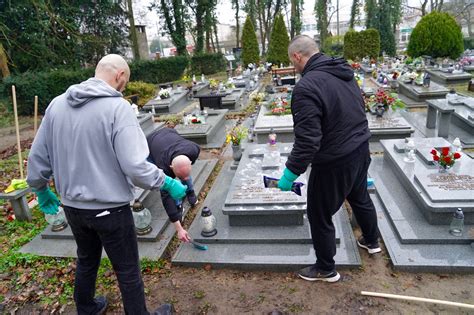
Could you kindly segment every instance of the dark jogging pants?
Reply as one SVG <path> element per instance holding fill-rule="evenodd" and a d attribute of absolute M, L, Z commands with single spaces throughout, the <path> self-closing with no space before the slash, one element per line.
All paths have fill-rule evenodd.
<path fill-rule="evenodd" d="M 368 142 L 366 142 L 345 158 L 328 165 L 321 166 L 313 165 L 309 178 L 307 198 L 307 214 L 311 229 L 312 238 L 317 260 L 316 267 L 324 271 L 335 271 L 335 264 L 334 257 L 336 252 L 335 228 L 331 217 L 339 210 L 346 198 L 349 203 L 366 241 L 370 243 L 377 241 L 377 220 L 376 211 L 367 190 L 367 172 L 371 160 Z"/>

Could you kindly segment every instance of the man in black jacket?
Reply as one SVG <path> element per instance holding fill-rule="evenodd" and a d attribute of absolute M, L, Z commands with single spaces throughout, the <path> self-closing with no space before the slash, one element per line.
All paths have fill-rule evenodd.
<path fill-rule="evenodd" d="M 183 184 L 187 186 L 186 196 L 191 206 L 194 206 L 198 200 L 194 190 L 191 175 L 192 165 L 197 160 L 200 153 L 200 147 L 195 143 L 180 136 L 175 129 L 168 128 L 164 128 L 150 134 L 147 138 L 150 153 L 149 160 L 160 168 L 167 175 L 173 178 L 179 178 Z M 166 191 L 161 190 L 161 196 L 164 207 L 169 217 L 170 221 L 174 224 L 180 240 L 186 242 L 190 240 L 188 233 L 181 225 L 183 209 L 182 201 L 175 201 Z"/>
<path fill-rule="evenodd" d="M 293 183 L 300 174 L 304 173 L 310 163 L 312 168 L 308 182 L 307 213 L 311 229 L 313 244 L 316 254 L 316 263 L 299 271 L 298 275 L 305 280 L 335 282 L 341 277 L 336 270 L 334 258 L 336 251 L 335 230 L 332 217 L 347 199 L 364 235 L 358 239 L 358 245 L 373 254 L 381 251 L 378 242 L 376 211 L 367 191 L 367 171 L 371 160 L 368 142 L 370 135 L 361 92 L 355 80 L 353 71 L 344 59 L 328 57 L 320 53 L 314 40 L 307 36 L 299 35 L 292 40 L 288 49 L 290 59 L 302 77 L 293 90 L 291 106 L 294 124 L 295 140 L 292 151 L 286 163 L 286 167 L 279 183 L 280 190 L 290 190 Z"/>

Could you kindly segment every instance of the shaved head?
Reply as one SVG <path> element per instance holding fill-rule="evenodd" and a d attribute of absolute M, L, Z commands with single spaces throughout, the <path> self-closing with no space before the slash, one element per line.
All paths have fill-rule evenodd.
<path fill-rule="evenodd" d="M 119 55 L 115 54 L 110 54 L 105 56 L 101 59 L 97 65 L 95 72 L 95 77 L 100 79 L 106 82 L 111 86 L 117 90 L 121 92 L 125 89 L 125 87 L 129 80 L 130 76 L 130 70 L 128 65 L 124 58 Z"/>
<path fill-rule="evenodd" d="M 311 37 L 304 35 L 299 35 L 294 37 L 290 43 L 288 47 L 288 53 L 289 57 L 295 68 L 299 73 L 301 73 L 308 60 L 315 54 L 319 52 L 319 49 L 315 41 Z"/>
<path fill-rule="evenodd" d="M 182 180 L 187 180 L 190 176 L 192 167 L 191 166 L 192 163 L 188 157 L 184 155 L 179 155 L 175 157 L 174 157 L 171 164 L 171 168 L 176 176 Z"/>

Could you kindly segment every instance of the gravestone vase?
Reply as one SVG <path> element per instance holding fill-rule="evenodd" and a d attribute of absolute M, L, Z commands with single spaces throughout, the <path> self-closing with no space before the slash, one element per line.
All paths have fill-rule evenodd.
<path fill-rule="evenodd" d="M 232 154 L 234 161 L 240 161 L 242 156 L 242 149 L 240 144 L 236 145 L 232 144 Z"/>
<path fill-rule="evenodd" d="M 441 173 L 448 173 L 449 169 L 451 169 L 452 166 L 444 166 L 440 164 L 438 164 L 438 172 Z"/>

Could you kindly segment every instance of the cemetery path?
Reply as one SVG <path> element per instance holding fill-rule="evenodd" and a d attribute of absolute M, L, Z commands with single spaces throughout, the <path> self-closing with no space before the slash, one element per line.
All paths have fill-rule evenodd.
<path fill-rule="evenodd" d="M 16 147 L 16 133 L 14 127 L 8 127 L 6 128 L 0 128 L 0 153 L 12 147 Z M 30 123 L 26 125 L 20 125 L 20 138 L 22 141 L 30 139 L 33 139 L 34 134 L 33 127 Z"/>

